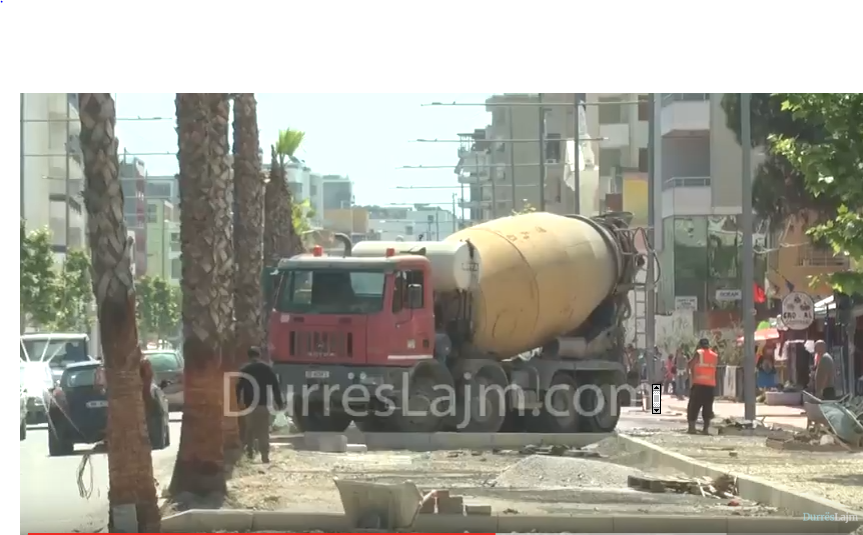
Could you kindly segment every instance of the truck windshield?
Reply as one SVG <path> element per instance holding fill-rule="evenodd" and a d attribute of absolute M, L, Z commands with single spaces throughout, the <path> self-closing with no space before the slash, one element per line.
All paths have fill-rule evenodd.
<path fill-rule="evenodd" d="M 379 312 L 383 309 L 385 273 L 381 270 L 314 269 L 316 270 L 294 270 L 286 272 L 283 277 L 276 310 L 283 312 L 318 314 L 367 314 Z"/>

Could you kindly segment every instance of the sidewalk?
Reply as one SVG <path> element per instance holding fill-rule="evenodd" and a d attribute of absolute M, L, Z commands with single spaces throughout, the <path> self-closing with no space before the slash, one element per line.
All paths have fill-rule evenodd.
<path fill-rule="evenodd" d="M 807 424 L 807 420 L 802 407 L 776 406 L 769 406 L 762 404 L 756 404 L 756 419 L 763 418 L 766 425 L 774 424 L 784 426 L 788 426 L 805 429 Z M 714 413 L 716 418 L 733 418 L 742 419 L 744 415 L 744 404 L 740 403 L 716 400 L 714 404 Z M 662 409 L 686 413 L 688 399 L 678 400 L 675 396 L 662 395 Z"/>

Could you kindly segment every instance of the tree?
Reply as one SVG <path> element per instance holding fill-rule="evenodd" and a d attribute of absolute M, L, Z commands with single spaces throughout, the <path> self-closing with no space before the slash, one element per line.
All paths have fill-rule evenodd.
<path fill-rule="evenodd" d="M 287 171 L 286 166 L 288 161 L 293 159 L 296 152 L 304 140 L 305 133 L 298 130 L 287 129 L 280 131 L 276 143 L 271 146 L 271 166 L 269 180 L 266 185 L 265 196 L 264 255 L 264 262 L 270 266 L 275 266 L 280 258 L 289 257 L 301 251 L 302 247 L 299 237 L 293 225 L 293 204 L 291 192 L 286 180 Z"/>
<path fill-rule="evenodd" d="M 240 359 L 244 357 L 252 346 L 260 346 L 264 340 L 262 320 L 263 297 L 261 282 L 263 261 L 264 182 L 262 178 L 256 103 L 255 95 L 243 93 L 236 96 L 234 100 L 233 146 L 234 164 L 234 188 L 237 214 L 234 230 L 234 245 L 237 265 L 233 290 L 236 316 L 236 360 L 228 366 L 226 362 L 223 367 L 232 371 L 238 368 Z M 241 448 L 236 418 L 227 417 L 224 432 L 224 447 L 226 452 Z"/>
<path fill-rule="evenodd" d="M 137 513 L 137 531 L 143 533 L 158 533 L 161 528 L 145 414 L 140 371 L 141 355 L 135 318 L 135 291 L 132 274 L 130 250 L 133 244 L 128 238 L 123 213 L 123 198 L 119 176 L 119 164 L 115 134 L 116 118 L 115 103 L 110 94 L 79 93 L 81 131 L 80 142 L 83 155 L 85 182 L 84 201 L 88 214 L 88 232 L 91 249 L 93 276 L 92 285 L 98 312 L 107 383 L 108 413 L 106 444 L 108 454 L 110 510 L 122 505 L 134 505 Z M 109 529 L 115 529 L 113 515 L 109 512 Z"/>
<path fill-rule="evenodd" d="M 176 291 L 161 277 L 149 277 L 145 276 L 138 280 L 136 290 L 137 300 L 138 320 L 145 339 L 155 336 L 159 340 L 164 339 L 175 332 L 180 320 L 180 307 L 175 298 Z"/>
<path fill-rule="evenodd" d="M 93 299 L 92 283 L 90 273 L 91 269 L 90 262 L 86 252 L 82 250 L 69 250 L 61 269 L 55 307 L 56 311 L 56 317 L 52 324 L 55 331 L 90 332 L 90 310 Z"/>
<path fill-rule="evenodd" d="M 780 94 L 754 93 L 751 97 L 751 137 L 753 147 L 758 146 L 765 148 L 765 160 L 756 171 L 753 180 L 753 207 L 758 214 L 767 219 L 772 228 L 779 228 L 791 217 L 804 221 L 811 219 L 822 221 L 834 217 L 837 200 L 825 195 L 815 198 L 806 188 L 803 176 L 783 155 L 776 152 L 768 139 L 773 135 L 812 141 L 824 138 L 823 128 L 818 123 L 811 123 L 783 108 L 784 97 Z M 741 142 L 740 93 L 726 93 L 723 98 L 722 105 L 725 112 L 727 125 Z"/>
<path fill-rule="evenodd" d="M 310 219 L 315 216 L 315 211 L 311 206 L 309 200 L 306 199 L 298 203 L 293 201 L 292 208 L 292 222 L 295 233 L 299 236 L 302 243 L 304 237 L 308 235 L 312 230 L 310 222 Z"/>
<path fill-rule="evenodd" d="M 182 261 L 181 287 L 183 296 L 182 319 L 185 336 L 183 350 L 185 360 L 184 381 L 185 401 L 180 444 L 170 488 L 175 497 L 184 492 L 200 495 L 224 495 L 226 488 L 222 434 L 223 406 L 223 387 L 222 358 L 232 314 L 231 280 L 233 275 L 231 207 L 231 170 L 228 161 L 228 124 L 229 106 L 227 94 L 195 94 L 177 93 L 176 98 L 180 200 L 182 208 L 180 226 Z"/>
<path fill-rule="evenodd" d="M 55 307 L 58 282 L 57 274 L 54 270 L 54 259 L 51 246 L 50 234 L 47 229 L 42 229 L 26 232 L 25 220 L 21 219 L 20 224 L 20 297 L 21 331 L 23 332 L 28 318 L 38 326 L 44 326 L 50 324 L 55 318 Z"/>
<path fill-rule="evenodd" d="M 788 93 L 779 95 L 782 99 L 782 110 L 791 113 L 795 121 L 820 125 L 823 135 L 811 137 L 772 134 L 769 139 L 773 153 L 783 156 L 802 178 L 807 192 L 820 203 L 828 199 L 835 203 L 835 218 L 818 221 L 808 229 L 807 233 L 821 243 L 829 244 L 835 253 L 847 255 L 855 259 L 863 259 L 863 95 L 856 93 Z M 850 271 L 835 273 L 827 277 L 834 288 L 849 294 L 863 292 L 863 272 Z"/>

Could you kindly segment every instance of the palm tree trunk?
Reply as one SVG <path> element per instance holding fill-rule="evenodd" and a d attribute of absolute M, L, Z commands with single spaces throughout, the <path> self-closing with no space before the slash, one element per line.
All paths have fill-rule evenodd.
<path fill-rule="evenodd" d="M 128 239 L 123 213 L 123 198 L 118 171 L 117 140 L 115 136 L 116 110 L 112 95 L 80 93 L 79 97 L 81 130 L 80 138 L 84 161 L 85 187 L 84 199 L 88 215 L 88 231 L 91 248 L 93 285 L 98 311 L 108 390 L 108 421 L 106 437 L 109 472 L 109 503 L 112 509 L 120 505 L 134 504 L 137 512 L 137 531 L 144 533 L 155 533 L 161 530 L 149 440 L 145 420 L 145 411 L 140 372 L 141 358 L 135 314 L 135 298 L 130 252 L 132 241 Z M 109 528 L 114 529 L 112 516 L 109 512 Z"/>
<path fill-rule="evenodd" d="M 234 188 L 237 213 L 234 230 L 234 243 L 237 268 L 235 272 L 234 297 L 236 317 L 236 360 L 242 361 L 250 348 L 263 343 L 261 273 L 263 269 L 263 246 L 264 182 L 261 175 L 261 160 L 259 152 L 259 132 L 257 123 L 256 100 L 254 94 L 240 94 L 235 97 L 233 130 L 234 136 Z M 226 429 L 225 442 L 226 450 L 234 444 Z M 231 432 L 239 429 L 234 416 Z M 236 408 L 236 398 L 231 396 L 232 408 Z M 240 447 L 239 434 L 236 435 L 236 447 Z M 234 362 L 233 370 L 237 369 L 239 362 Z"/>
<path fill-rule="evenodd" d="M 264 262 L 267 267 L 275 267 L 280 257 L 279 250 L 279 239 L 281 215 L 280 210 L 280 205 L 282 201 L 280 185 L 285 181 L 274 147 L 271 147 L 271 161 L 268 180 L 265 187 L 264 206 L 264 249 L 263 254 Z"/>
<path fill-rule="evenodd" d="M 222 354 L 230 325 L 232 296 L 230 290 L 233 268 L 230 211 L 231 170 L 228 161 L 228 94 L 176 94 L 179 151 L 178 156 L 180 173 L 182 278 L 185 373 L 185 402 L 180 445 L 170 489 L 175 496 L 182 491 L 200 495 L 215 493 L 223 494 L 226 490 L 223 442 L 212 438 L 222 436 L 223 394 Z"/>

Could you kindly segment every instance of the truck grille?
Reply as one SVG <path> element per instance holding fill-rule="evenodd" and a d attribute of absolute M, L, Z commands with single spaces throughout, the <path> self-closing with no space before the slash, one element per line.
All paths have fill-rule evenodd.
<path fill-rule="evenodd" d="M 316 331 L 293 331 L 290 335 L 290 346 L 291 356 L 302 357 L 327 358 L 352 357 L 353 342 L 351 333 Z"/>

